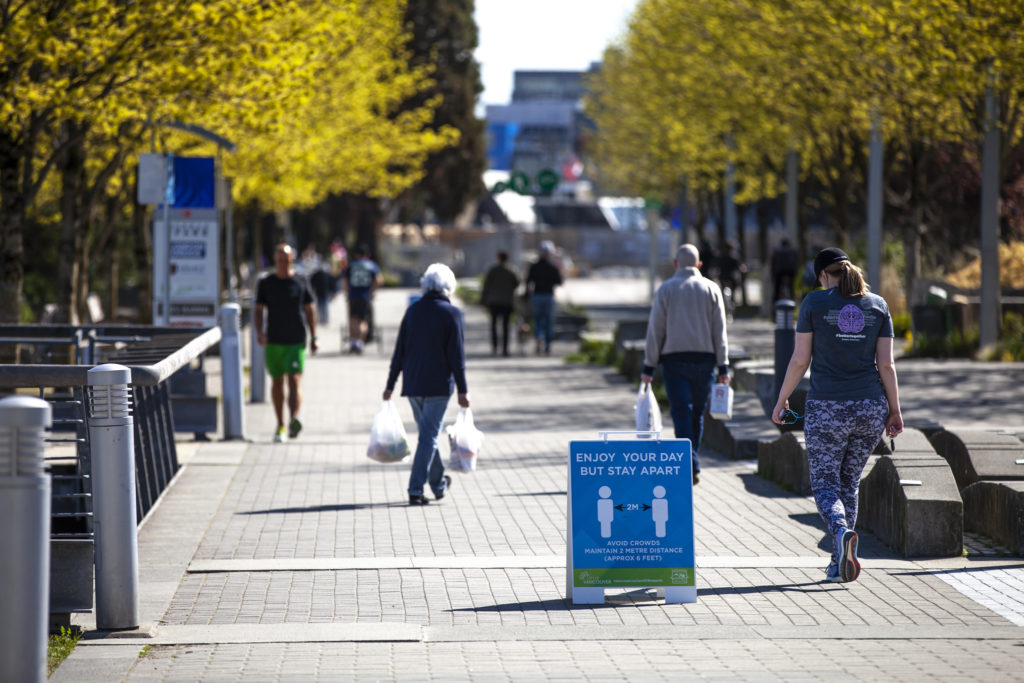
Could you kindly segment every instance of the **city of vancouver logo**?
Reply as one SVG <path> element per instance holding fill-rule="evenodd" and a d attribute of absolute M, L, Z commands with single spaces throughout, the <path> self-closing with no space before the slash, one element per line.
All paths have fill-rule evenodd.
<path fill-rule="evenodd" d="M 848 304 L 841 309 L 838 319 L 838 326 L 841 332 L 848 334 L 853 334 L 861 332 L 865 326 L 865 318 L 863 313 L 859 306 L 852 304 Z"/>

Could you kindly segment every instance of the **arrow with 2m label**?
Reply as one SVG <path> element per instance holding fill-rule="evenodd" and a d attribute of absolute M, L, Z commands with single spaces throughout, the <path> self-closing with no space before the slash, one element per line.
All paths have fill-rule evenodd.
<path fill-rule="evenodd" d="M 641 510 L 646 511 L 651 509 L 651 505 L 644 503 L 645 504 L 629 503 L 625 503 L 613 506 L 618 510 L 623 511 L 639 511 Z"/>

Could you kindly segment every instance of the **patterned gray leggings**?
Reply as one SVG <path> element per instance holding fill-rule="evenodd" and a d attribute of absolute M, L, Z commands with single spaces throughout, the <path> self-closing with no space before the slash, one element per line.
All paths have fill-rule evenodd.
<path fill-rule="evenodd" d="M 809 463 L 811 487 L 818 510 L 832 537 L 842 528 L 853 529 L 856 523 L 859 481 L 867 460 L 879 441 L 888 415 L 888 405 L 884 398 L 840 401 L 822 400 L 807 400 L 805 408 L 805 444 Z"/>

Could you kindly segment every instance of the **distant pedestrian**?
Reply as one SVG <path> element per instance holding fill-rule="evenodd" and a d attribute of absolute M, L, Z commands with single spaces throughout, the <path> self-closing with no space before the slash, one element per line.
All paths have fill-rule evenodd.
<path fill-rule="evenodd" d="M 318 349 L 316 332 L 317 320 L 314 304 L 315 298 L 307 278 L 296 274 L 293 268 L 294 252 L 288 244 L 278 244 L 274 254 L 275 271 L 258 282 L 254 315 L 258 343 L 265 347 L 264 354 L 266 368 L 272 379 L 272 400 L 277 420 L 274 442 L 280 442 L 297 437 L 302 428 L 299 418 L 301 403 L 301 376 L 304 369 L 307 325 L 310 333 L 310 351 L 315 354 Z M 286 431 L 284 420 L 285 377 L 288 384 L 288 405 L 291 418 Z M 266 315 L 266 332 L 263 326 Z"/>
<path fill-rule="evenodd" d="M 562 274 L 552 262 L 555 249 L 551 241 L 543 241 L 539 246 L 539 257 L 529 268 L 526 285 L 530 300 L 530 308 L 534 323 L 534 336 L 536 340 L 536 354 L 550 354 L 551 343 L 553 338 L 555 306 L 554 289 L 563 283 Z"/>
<path fill-rule="evenodd" d="M 488 308 L 490 314 L 492 353 L 496 356 L 499 348 L 498 323 L 500 319 L 502 332 L 501 339 L 501 348 L 503 356 L 509 356 L 509 323 L 514 307 L 516 291 L 520 283 L 519 275 L 508 264 L 508 253 L 500 250 L 497 255 L 497 263 L 488 270 L 484 280 L 481 295 L 481 303 Z"/>
<path fill-rule="evenodd" d="M 724 253 L 718 258 L 718 278 L 722 291 L 727 313 L 727 320 L 731 322 L 735 310 L 737 293 L 742 286 L 743 276 L 747 271 L 747 267 L 738 257 L 736 244 L 731 240 L 726 241 Z"/>
<path fill-rule="evenodd" d="M 771 270 L 773 286 L 773 302 L 782 299 L 790 299 L 795 298 L 794 285 L 797 271 L 799 267 L 799 254 L 788 238 L 783 238 L 771 255 Z"/>
<path fill-rule="evenodd" d="M 380 269 L 369 257 L 369 248 L 365 245 L 359 245 L 354 251 L 355 259 L 349 263 L 342 276 L 349 309 L 349 329 L 350 351 L 357 354 L 362 353 L 369 329 L 369 321 L 372 316 L 372 299 L 379 283 Z"/>
<path fill-rule="evenodd" d="M 832 560 L 826 570 L 827 582 L 854 582 L 861 571 L 857 556 L 858 536 L 855 531 L 860 477 L 870 455 L 884 432 L 892 439 L 903 430 L 893 352 L 893 326 L 887 303 L 879 296 L 869 292 L 862 273 L 839 248 L 826 248 L 817 254 L 813 269 L 823 289 L 804 296 L 798 316 L 795 347 L 771 418 L 778 424 L 790 422 L 788 398 L 811 365 L 810 387 L 805 405 L 804 432 L 812 489 L 819 512 L 833 540 Z"/>
<path fill-rule="evenodd" d="M 678 247 L 674 261 L 676 273 L 658 288 L 649 316 L 642 381 L 649 384 L 653 379 L 655 368 L 661 366 L 676 438 L 689 438 L 692 446 L 693 484 L 699 483 L 700 461 L 699 456 L 704 415 L 714 382 L 729 384 L 728 347 L 726 316 L 722 292 L 717 284 L 700 274 L 701 259 L 697 248 L 690 243 Z"/>
<path fill-rule="evenodd" d="M 428 267 L 422 278 L 422 297 L 408 307 L 401 322 L 392 357 L 383 400 L 390 400 L 399 374 L 403 376 L 402 395 L 408 397 L 418 429 L 418 439 L 408 486 L 409 505 L 426 505 L 431 502 L 423 493 L 428 484 L 437 500 L 444 498 L 451 484 L 451 478 L 446 474 L 438 442 L 451 393 L 457 388 L 459 405 L 465 409 L 470 407 L 465 373 L 464 326 L 462 312 L 449 301 L 457 285 L 454 274 L 446 265 L 435 263 Z"/>
<path fill-rule="evenodd" d="M 699 268 L 701 275 L 712 280 L 717 275 L 717 253 L 713 245 L 709 239 L 703 238 L 700 243 L 699 252 L 701 256 L 701 260 Z"/>
<path fill-rule="evenodd" d="M 329 322 L 329 303 L 336 293 L 337 285 L 336 280 L 328 270 L 328 265 L 320 262 L 310 276 L 310 283 L 316 298 L 318 323 L 326 326 Z"/>

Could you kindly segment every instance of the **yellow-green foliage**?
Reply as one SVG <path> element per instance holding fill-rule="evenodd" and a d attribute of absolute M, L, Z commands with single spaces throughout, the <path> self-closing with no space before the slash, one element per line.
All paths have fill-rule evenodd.
<path fill-rule="evenodd" d="M 985 86 L 987 65 L 991 63 L 997 86 L 1013 100 L 1024 85 L 1024 42 L 1018 38 L 1024 12 L 1018 2 L 950 0 L 640 0 L 624 35 L 606 51 L 602 71 L 594 79 L 586 108 L 602 134 L 595 144 L 595 158 L 606 181 L 622 191 L 674 199 L 683 176 L 711 191 L 718 188 L 726 160 L 735 163 L 740 203 L 777 195 L 781 188 L 779 174 L 787 148 L 800 152 L 804 174 L 818 174 L 823 179 L 850 172 L 858 150 L 848 144 L 850 130 L 864 138 L 874 112 L 879 115 L 887 148 L 899 156 L 911 142 L 923 139 L 959 142 L 977 140 L 978 103 Z M 1020 139 L 1022 123 L 1015 118 L 1009 139 Z"/>
<path fill-rule="evenodd" d="M 256 200 L 269 209 L 309 206 L 331 193 L 352 192 L 393 197 L 417 180 L 424 157 L 458 139 L 454 129 L 426 130 L 437 102 L 399 113 L 398 105 L 425 89 L 431 76 L 428 70 L 408 67 L 402 0 L 342 0 L 327 3 L 308 0 L 209 0 L 187 3 L 164 0 L 24 0 L 0 12 L 0 137 L 29 145 L 23 152 L 42 155 L 55 148 L 56 122 L 69 121 L 87 124 L 90 137 L 88 155 L 91 160 L 126 144 L 126 125 L 138 132 L 146 122 L 183 121 L 202 126 L 238 143 L 237 154 L 224 156 L 226 174 L 233 177 L 236 201 Z M 156 146 L 178 153 L 214 154 L 212 145 L 196 145 L 194 138 L 159 127 Z M 148 138 L 126 155 L 126 162 L 133 165 L 136 151 L 148 151 Z"/>

